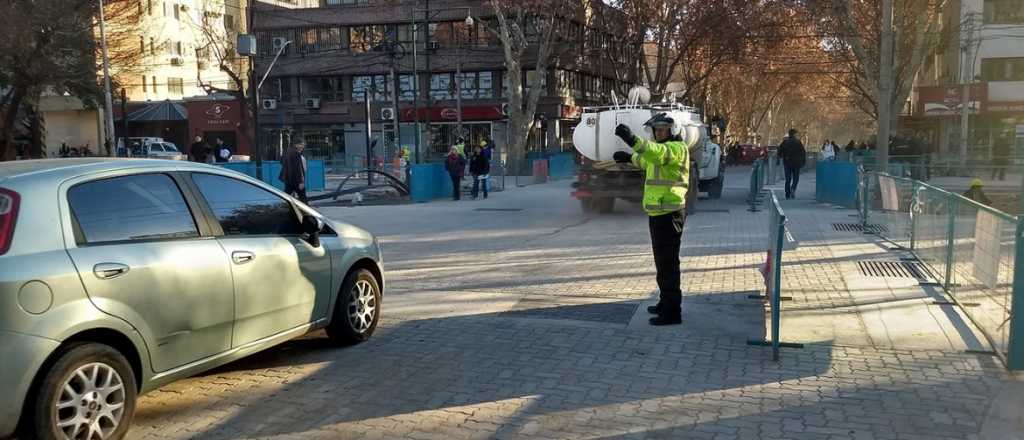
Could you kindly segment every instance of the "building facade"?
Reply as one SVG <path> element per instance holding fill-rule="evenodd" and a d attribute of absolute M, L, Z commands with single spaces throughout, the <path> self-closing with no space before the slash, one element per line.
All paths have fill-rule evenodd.
<path fill-rule="evenodd" d="M 208 94 L 204 85 L 227 90 L 236 90 L 238 86 L 220 67 L 222 60 L 247 80 L 248 60 L 235 55 L 234 46 L 238 35 L 246 30 L 246 2 L 242 0 L 139 0 L 137 28 L 132 30 L 114 29 L 115 32 L 135 32 L 137 39 L 118 39 L 123 44 L 136 45 L 142 56 L 135 66 L 112 66 L 112 75 L 125 90 L 130 101 L 151 101 L 176 100 Z"/>
<path fill-rule="evenodd" d="M 911 108 L 910 126 L 926 132 L 940 154 L 960 157 L 966 149 L 967 158 L 990 160 L 994 144 L 1002 137 L 1009 137 L 1015 145 L 1017 158 L 1024 157 L 1024 0 L 960 0 L 950 2 L 944 12 L 943 23 L 950 36 L 944 51 L 930 60 L 917 78 Z M 966 146 L 962 147 L 962 114 L 968 112 Z"/>
<path fill-rule="evenodd" d="M 389 160 L 401 145 L 423 161 L 440 160 L 460 134 L 474 145 L 490 140 L 501 150 L 507 143 L 507 86 L 503 49 L 498 38 L 486 29 L 496 21 L 486 1 L 317 0 L 300 6 L 301 0 L 277 0 L 257 3 L 253 21 L 259 54 L 255 68 L 261 78 L 280 50 L 281 54 L 260 91 L 259 140 L 271 156 L 279 154 L 290 141 L 302 139 L 313 157 L 336 161 L 355 167 L 367 164 L 367 145 L 375 146 L 369 154 L 377 160 Z M 537 111 L 538 133 L 530 137 L 532 149 L 549 151 L 571 150 L 571 133 L 583 106 L 611 104 L 613 90 L 621 97 L 635 80 L 635 72 L 614 72 L 597 57 L 584 57 L 584 51 L 602 47 L 605 55 L 621 60 L 630 55 L 609 30 L 586 26 L 584 17 L 560 23 L 559 63 L 542 78 L 536 74 L 532 60 L 524 62 L 526 87 L 544 87 Z M 594 7 L 606 8 L 600 1 Z"/>

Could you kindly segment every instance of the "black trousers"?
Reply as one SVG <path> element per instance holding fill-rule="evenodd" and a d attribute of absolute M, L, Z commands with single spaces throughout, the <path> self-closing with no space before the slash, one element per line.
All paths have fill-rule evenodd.
<path fill-rule="evenodd" d="M 786 198 L 795 197 L 795 195 L 799 181 L 800 175 L 800 168 L 795 167 L 785 166 L 785 175 L 786 183 L 785 190 Z"/>
<path fill-rule="evenodd" d="M 453 189 L 453 200 L 460 200 L 461 196 L 461 180 L 462 180 L 461 176 L 456 176 L 452 175 L 451 177 Z"/>
<path fill-rule="evenodd" d="M 685 214 L 680 211 L 674 213 L 649 217 L 649 226 L 657 275 L 656 279 L 660 292 L 659 306 L 661 315 L 670 316 L 679 316 L 681 312 L 680 261 L 679 255 L 680 251 L 682 232 L 685 221 Z"/>
<path fill-rule="evenodd" d="M 286 184 L 285 187 L 285 192 L 290 195 L 294 196 L 304 203 L 307 203 L 307 196 L 306 191 L 304 187 L 300 189 L 298 185 Z"/>

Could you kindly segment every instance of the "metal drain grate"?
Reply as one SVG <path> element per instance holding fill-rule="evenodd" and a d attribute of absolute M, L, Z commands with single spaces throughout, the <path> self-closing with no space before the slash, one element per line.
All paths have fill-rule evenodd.
<path fill-rule="evenodd" d="M 525 210 L 522 208 L 476 208 L 475 211 L 490 212 L 519 212 Z"/>
<path fill-rule="evenodd" d="M 883 232 L 887 232 L 887 228 L 883 225 L 871 224 L 864 225 L 856 223 L 833 223 L 832 226 L 835 231 L 846 232 L 870 232 L 874 233 Z"/>
<path fill-rule="evenodd" d="M 921 280 L 926 280 L 931 278 L 928 271 L 923 264 L 918 262 L 896 261 L 872 261 L 858 261 L 858 266 L 862 275 L 876 277 L 907 278 L 913 278 Z"/>

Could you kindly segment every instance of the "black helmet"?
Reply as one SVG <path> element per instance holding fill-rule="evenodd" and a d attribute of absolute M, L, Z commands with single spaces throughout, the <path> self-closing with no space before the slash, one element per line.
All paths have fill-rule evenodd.
<path fill-rule="evenodd" d="M 666 125 L 674 125 L 675 123 L 674 119 L 670 117 L 667 113 L 663 112 L 655 115 L 650 119 L 644 123 L 644 126 L 652 127 Z"/>

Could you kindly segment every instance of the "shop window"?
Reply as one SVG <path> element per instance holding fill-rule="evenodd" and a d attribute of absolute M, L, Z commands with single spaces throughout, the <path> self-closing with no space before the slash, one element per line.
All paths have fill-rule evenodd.
<path fill-rule="evenodd" d="M 983 8 L 983 20 L 985 24 L 1024 24 L 1024 1 L 1020 0 L 985 0 Z"/>
<path fill-rule="evenodd" d="M 982 78 L 986 81 L 1024 81 L 1024 57 L 1019 57 L 1015 58 L 991 58 L 983 59 L 981 65 Z M 1024 7 L 1023 3 L 1020 7 Z"/>
<path fill-rule="evenodd" d="M 450 100 L 455 99 L 455 86 L 452 73 L 441 73 L 439 74 L 432 74 L 430 82 L 430 98 L 436 100 Z"/>

